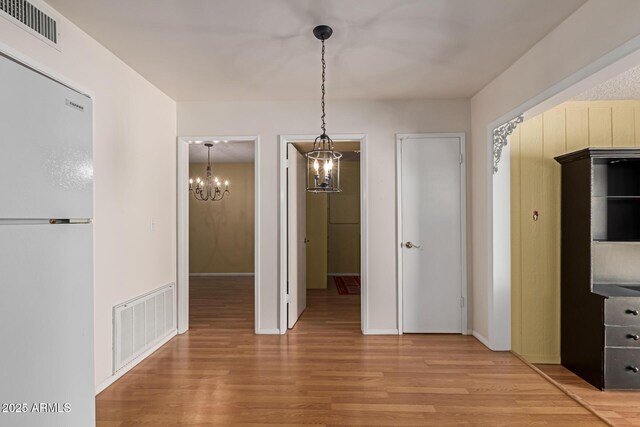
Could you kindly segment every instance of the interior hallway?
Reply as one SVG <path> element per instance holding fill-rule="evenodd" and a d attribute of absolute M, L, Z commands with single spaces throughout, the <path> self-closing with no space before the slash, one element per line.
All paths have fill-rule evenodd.
<path fill-rule="evenodd" d="M 520 425 L 595 426 L 603 423 L 511 354 L 491 352 L 473 337 L 453 335 L 365 336 L 360 334 L 359 296 L 340 296 L 334 291 L 314 290 L 308 292 L 308 306 L 294 329 L 283 336 L 253 335 L 253 277 L 225 277 L 221 278 L 191 278 L 191 330 L 186 334 L 176 337 L 97 397 L 97 418 L 99 426 L 151 425 L 155 426 L 200 425 L 358 425 L 475 426 Z"/>

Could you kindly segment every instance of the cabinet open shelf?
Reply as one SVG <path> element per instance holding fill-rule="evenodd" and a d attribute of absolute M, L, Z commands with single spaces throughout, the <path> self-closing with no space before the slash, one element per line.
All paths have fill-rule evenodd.
<path fill-rule="evenodd" d="M 631 158 L 598 158 L 593 160 L 592 224 L 594 240 L 603 241 L 640 241 L 640 160 Z"/>

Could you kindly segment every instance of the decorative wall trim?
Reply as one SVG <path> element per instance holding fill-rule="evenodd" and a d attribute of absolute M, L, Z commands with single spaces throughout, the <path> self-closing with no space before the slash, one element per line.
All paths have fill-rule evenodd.
<path fill-rule="evenodd" d="M 500 161 L 503 147 L 507 146 L 508 137 L 517 127 L 524 120 L 524 116 L 521 113 L 519 116 L 497 127 L 493 131 L 493 140 L 494 174 L 498 172 L 498 165 Z"/>

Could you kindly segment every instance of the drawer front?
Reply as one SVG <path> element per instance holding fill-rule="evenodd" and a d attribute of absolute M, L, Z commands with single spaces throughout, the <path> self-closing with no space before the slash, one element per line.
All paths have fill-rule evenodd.
<path fill-rule="evenodd" d="M 640 348 L 640 326 L 606 326 L 605 335 L 605 345 L 608 347 L 627 347 Z"/>
<path fill-rule="evenodd" d="M 607 348 L 605 351 L 605 389 L 640 389 L 640 348 Z"/>
<path fill-rule="evenodd" d="M 626 326 L 640 326 L 640 298 L 609 298 L 605 300 L 605 325 Z"/>

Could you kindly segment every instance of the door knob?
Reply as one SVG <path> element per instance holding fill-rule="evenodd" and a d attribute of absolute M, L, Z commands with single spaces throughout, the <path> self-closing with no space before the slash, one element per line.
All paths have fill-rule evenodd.
<path fill-rule="evenodd" d="M 636 341 L 640 340 L 640 335 L 636 334 L 628 334 L 627 337 L 628 339 L 632 339 Z"/>
<path fill-rule="evenodd" d="M 405 243 L 405 247 L 409 249 L 414 248 L 421 248 L 421 245 L 413 244 L 413 243 L 409 241 Z"/>
<path fill-rule="evenodd" d="M 630 309 L 625 311 L 627 314 L 631 314 L 635 316 L 638 316 L 640 313 L 640 311 L 637 309 Z"/>
<path fill-rule="evenodd" d="M 637 367 L 633 366 L 629 366 L 627 369 L 632 371 L 632 372 L 636 373 L 640 372 L 640 369 Z"/>

